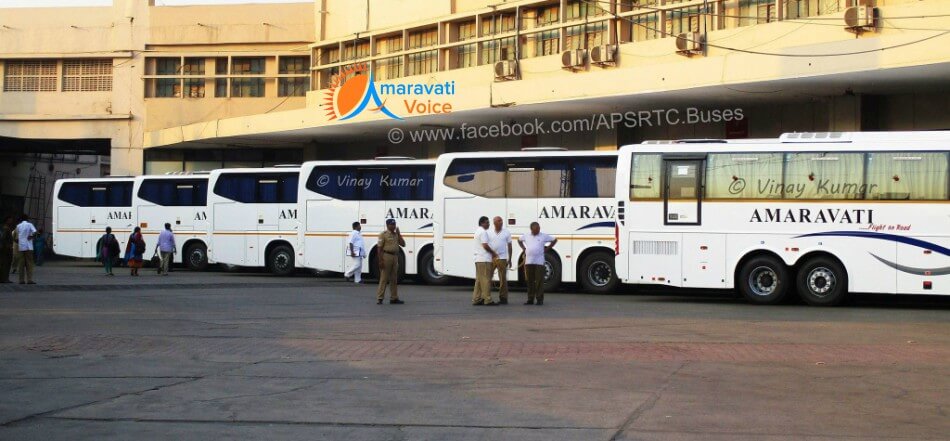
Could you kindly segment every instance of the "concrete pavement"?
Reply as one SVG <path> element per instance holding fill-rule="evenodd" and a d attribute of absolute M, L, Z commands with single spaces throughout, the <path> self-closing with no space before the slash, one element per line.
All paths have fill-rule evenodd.
<path fill-rule="evenodd" d="M 514 291 L 510 306 L 470 307 L 470 286 L 433 287 L 406 285 L 399 291 L 407 305 L 375 305 L 373 284 L 354 286 L 336 279 L 305 276 L 278 278 L 261 274 L 176 272 L 169 276 L 99 276 L 101 269 L 86 263 L 54 263 L 38 269 L 38 286 L 0 285 L 0 439 L 332 439 L 365 440 L 414 439 L 640 440 L 945 439 L 950 431 L 950 299 L 865 297 L 845 308 L 814 308 L 801 305 L 753 306 L 721 293 L 653 292 L 598 296 L 565 292 L 548 294 L 545 306 L 522 306 L 524 292 Z"/>

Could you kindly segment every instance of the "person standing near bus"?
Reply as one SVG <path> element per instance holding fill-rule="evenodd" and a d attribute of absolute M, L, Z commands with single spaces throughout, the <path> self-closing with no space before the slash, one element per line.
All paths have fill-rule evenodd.
<path fill-rule="evenodd" d="M 125 256 L 130 272 L 130 276 L 139 276 L 139 270 L 143 265 L 143 256 L 146 248 L 146 244 L 140 227 L 136 225 L 128 240 L 125 252 Z"/>
<path fill-rule="evenodd" d="M 473 306 L 493 306 L 498 304 L 492 300 L 491 293 L 491 275 L 493 262 L 498 256 L 496 252 L 490 247 L 488 234 L 489 222 L 488 217 L 481 216 L 478 222 L 478 226 L 474 234 L 474 258 L 476 279 L 474 284 L 472 302 Z"/>
<path fill-rule="evenodd" d="M 98 242 L 99 246 L 99 257 L 104 266 L 105 271 L 105 275 L 114 276 L 113 269 L 114 263 L 120 252 L 120 246 L 118 241 L 112 232 L 112 228 L 107 226 L 103 235 Z"/>
<path fill-rule="evenodd" d="M 365 255 L 364 241 L 362 235 L 360 222 L 357 221 L 352 223 L 353 230 L 349 236 L 347 246 L 347 254 L 351 259 L 351 265 L 344 275 L 346 279 L 351 279 L 357 284 L 363 283 L 361 281 L 362 266 Z"/>
<path fill-rule="evenodd" d="M 22 215 L 20 224 L 16 227 L 18 240 L 18 258 L 19 284 L 35 284 L 33 279 L 34 263 L 33 239 L 37 231 L 34 225 L 28 221 L 28 215 Z"/>
<path fill-rule="evenodd" d="M 510 231 L 503 227 L 503 219 L 499 216 L 495 216 L 492 221 L 494 227 L 489 229 L 488 234 L 489 245 L 496 255 L 492 263 L 489 281 L 493 280 L 495 271 L 499 273 L 499 304 L 508 304 L 508 294 L 507 271 L 511 268 L 512 242 Z"/>
<path fill-rule="evenodd" d="M 379 283 L 377 293 L 377 304 L 382 304 L 388 284 L 390 294 L 390 304 L 403 304 L 404 302 L 398 298 L 398 291 L 399 257 L 400 247 L 407 246 L 394 219 L 386 219 L 386 230 L 380 233 L 377 240 L 377 247 L 379 251 L 377 254 L 377 259 L 379 267 Z"/>
<path fill-rule="evenodd" d="M 532 222 L 530 225 L 530 233 L 523 234 L 519 240 L 519 244 L 525 255 L 525 261 L 524 270 L 528 293 L 528 298 L 525 305 L 534 305 L 537 298 L 537 305 L 543 305 L 543 288 L 545 273 L 544 260 L 545 262 L 545 252 L 553 248 L 557 242 L 557 238 L 540 231 L 540 226 L 538 222 Z"/>
<path fill-rule="evenodd" d="M 160 254 L 161 260 L 160 273 L 166 276 L 168 275 L 171 264 L 176 248 L 175 239 L 170 223 L 164 223 L 164 230 L 159 235 L 157 247 Z"/>
<path fill-rule="evenodd" d="M 9 278 L 12 262 L 13 236 L 13 217 L 7 216 L 0 227 L 0 283 L 13 283 Z"/>

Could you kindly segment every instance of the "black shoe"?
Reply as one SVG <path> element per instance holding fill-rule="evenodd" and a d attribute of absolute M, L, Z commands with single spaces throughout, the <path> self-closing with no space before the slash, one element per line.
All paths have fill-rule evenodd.
<path fill-rule="evenodd" d="M 541 305 L 543 305 L 543 299 L 538 299 L 536 304 L 540 306 Z"/>
<path fill-rule="evenodd" d="M 529 299 L 523 304 L 526 305 L 534 305 L 535 303 L 533 299 Z"/>
<path fill-rule="evenodd" d="M 377 304 L 381 305 L 383 302 L 383 300 L 382 299 L 378 299 L 377 302 Z"/>
<path fill-rule="evenodd" d="M 493 301 L 488 303 L 483 303 L 484 306 L 497 306 L 500 304 Z"/>
<path fill-rule="evenodd" d="M 389 304 L 404 304 L 405 302 L 401 300 L 397 299 L 393 300 L 390 300 Z"/>
<path fill-rule="evenodd" d="M 472 303 L 472 306 L 480 306 L 484 304 L 482 300 L 479 300 Z"/>
<path fill-rule="evenodd" d="M 501 299 L 497 304 L 504 305 L 508 304 L 508 300 L 506 299 Z"/>

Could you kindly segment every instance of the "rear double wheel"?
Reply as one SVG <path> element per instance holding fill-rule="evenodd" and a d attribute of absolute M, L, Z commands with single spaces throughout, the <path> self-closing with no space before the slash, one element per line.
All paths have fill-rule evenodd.
<path fill-rule="evenodd" d="M 744 297 L 752 303 L 769 305 L 782 302 L 788 293 L 790 278 L 788 267 L 780 260 L 772 256 L 763 255 L 751 258 L 743 264 L 738 275 L 736 285 Z"/>
<path fill-rule="evenodd" d="M 837 306 L 848 299 L 848 279 L 846 271 L 838 261 L 828 257 L 822 256 L 809 259 L 799 268 L 797 286 L 799 295 L 808 305 L 821 306 Z"/>

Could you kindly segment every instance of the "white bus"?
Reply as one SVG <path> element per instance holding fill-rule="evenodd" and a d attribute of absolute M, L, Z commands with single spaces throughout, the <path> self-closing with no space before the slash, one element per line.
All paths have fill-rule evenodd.
<path fill-rule="evenodd" d="M 354 222 L 360 222 L 368 258 L 362 269 L 375 277 L 378 271 L 375 246 L 378 234 L 385 229 L 385 219 L 394 218 L 407 244 L 400 255 L 400 273 L 417 277 L 428 284 L 443 284 L 449 279 L 435 270 L 433 257 L 432 210 L 434 161 L 392 157 L 361 161 L 321 161 L 307 162 L 302 166 L 299 193 L 300 206 L 299 211 L 303 224 L 297 241 L 302 244 L 303 267 L 344 273 L 351 261 L 346 255 L 346 242 Z"/>
<path fill-rule="evenodd" d="M 207 203 L 208 183 L 208 172 L 203 173 L 142 176 L 136 178 L 133 190 L 132 206 L 136 224 L 140 226 L 149 248 L 146 252 L 151 252 L 157 242 L 158 235 L 164 228 L 164 223 L 170 223 L 175 234 L 177 250 L 174 262 L 183 263 L 188 269 L 203 270 L 209 265 L 208 252 L 210 241 Z"/>
<path fill-rule="evenodd" d="M 209 190 L 207 199 L 209 222 L 211 230 L 211 243 L 208 250 L 210 258 L 216 262 L 245 267 L 264 267 L 276 275 L 289 275 L 295 270 L 295 253 L 299 223 L 297 219 L 297 200 L 299 167 L 293 167 L 220 169 L 212 171 L 209 178 Z"/>
<path fill-rule="evenodd" d="M 474 279 L 473 250 L 472 240 L 479 216 L 502 216 L 514 239 L 529 231 L 530 223 L 538 220 L 543 231 L 558 237 L 558 245 L 545 256 L 545 289 L 554 290 L 562 282 L 579 282 L 585 290 L 593 292 L 610 292 L 619 284 L 614 268 L 615 226 L 615 205 L 613 201 L 617 153 L 590 151 L 552 151 L 548 148 L 533 151 L 509 152 L 456 153 L 439 156 L 436 167 L 434 216 L 437 267 L 443 274 Z M 516 271 L 523 259 L 520 249 L 515 242 L 512 259 L 516 263 L 508 280 L 522 280 L 521 271 Z"/>
<path fill-rule="evenodd" d="M 749 143 L 716 142 L 630 145 L 621 148 L 617 177 L 618 247 L 617 270 L 623 282 L 698 288 L 736 288 L 753 303 L 770 304 L 782 301 L 792 290 L 811 305 L 835 305 L 845 300 L 851 292 L 950 295 L 950 202 L 948 198 L 948 151 L 950 132 L 885 132 L 881 133 L 792 133 L 774 140 Z"/>
<path fill-rule="evenodd" d="M 61 179 L 56 181 L 53 194 L 52 215 L 53 249 L 59 255 L 83 258 L 96 258 L 98 241 L 104 233 L 106 227 L 111 227 L 123 250 L 136 221 L 132 206 L 133 178 L 101 178 Z"/>

